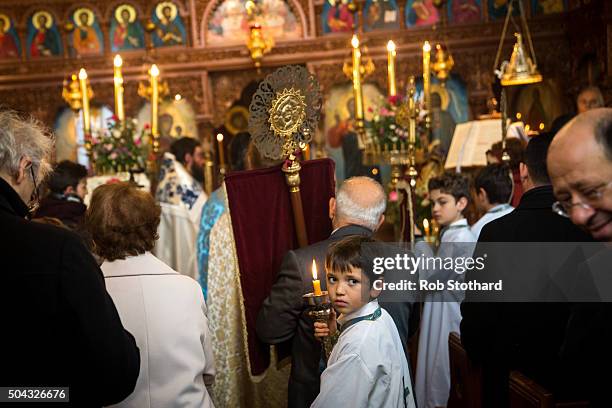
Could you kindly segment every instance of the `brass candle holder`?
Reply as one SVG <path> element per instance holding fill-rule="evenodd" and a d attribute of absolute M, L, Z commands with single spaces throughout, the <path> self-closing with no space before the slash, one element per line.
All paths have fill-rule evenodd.
<path fill-rule="evenodd" d="M 315 322 L 328 323 L 329 317 L 331 313 L 331 302 L 327 291 L 322 291 L 320 295 L 317 295 L 311 292 L 302 296 L 308 307 L 307 315 L 313 319 Z M 331 336 L 327 336 L 322 339 L 326 360 L 329 359 L 329 356 L 333 347 L 333 342 Z"/>

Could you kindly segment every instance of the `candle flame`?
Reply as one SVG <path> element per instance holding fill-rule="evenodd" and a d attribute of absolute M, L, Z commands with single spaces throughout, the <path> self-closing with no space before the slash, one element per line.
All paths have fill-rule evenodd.
<path fill-rule="evenodd" d="M 393 41 L 391 39 L 387 44 L 387 50 L 390 52 L 394 52 L 396 51 L 396 47 Z"/>
<path fill-rule="evenodd" d="M 313 257 L 312 268 L 312 272 L 313 280 L 317 280 L 318 276 L 316 263 L 314 258 Z"/>
<path fill-rule="evenodd" d="M 151 66 L 150 73 L 153 77 L 155 77 L 159 76 L 160 72 L 159 69 L 156 64 L 154 64 Z"/>
<path fill-rule="evenodd" d="M 360 43 L 359 44 L 359 40 L 356 34 L 354 34 L 351 40 L 351 44 L 353 48 L 358 48 Z"/>
<path fill-rule="evenodd" d="M 217 134 L 216 138 L 218 142 L 222 142 L 224 138 L 223 134 L 219 133 L 220 134 Z"/>
<path fill-rule="evenodd" d="M 431 50 L 431 46 L 429 42 L 427 41 L 425 41 L 423 45 L 423 51 L 426 52 L 430 52 Z"/>
<path fill-rule="evenodd" d="M 426 217 L 423 221 L 423 226 L 425 230 L 428 230 L 429 228 L 429 222 L 427 218 Z"/>
<path fill-rule="evenodd" d="M 121 57 L 118 53 L 114 58 L 114 66 L 117 67 L 121 67 L 123 62 Z"/>
<path fill-rule="evenodd" d="M 85 69 L 83 68 L 81 68 L 78 75 L 78 78 L 81 80 L 87 79 L 87 77 L 88 77 Z"/>

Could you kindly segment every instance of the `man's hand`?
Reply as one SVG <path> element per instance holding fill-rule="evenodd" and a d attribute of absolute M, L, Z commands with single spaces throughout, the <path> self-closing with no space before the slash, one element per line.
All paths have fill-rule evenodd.
<path fill-rule="evenodd" d="M 319 322 L 314 322 L 314 336 L 320 340 L 325 337 L 332 335 L 337 331 L 336 314 L 335 310 L 332 307 L 331 310 L 328 321 L 327 323 Z"/>

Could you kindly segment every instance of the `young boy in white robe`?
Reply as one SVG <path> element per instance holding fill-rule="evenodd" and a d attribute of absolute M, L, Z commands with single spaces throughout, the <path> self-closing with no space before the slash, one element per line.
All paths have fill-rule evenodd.
<path fill-rule="evenodd" d="M 431 290 L 426 293 L 421 322 L 415 383 L 417 401 L 419 408 L 445 407 L 449 398 L 450 386 L 450 370 L 448 342 L 450 332 L 459 332 L 461 317 L 460 306 L 464 293 L 459 291 Z M 430 180 L 428 185 L 433 217 L 442 228 L 439 248 L 436 254 L 427 246 L 417 246 L 417 252 L 423 252 L 425 256 L 433 256 L 445 259 L 468 258 L 472 256 L 476 240 L 469 227 L 463 213 L 468 203 L 470 194 L 468 178 L 463 175 L 449 172 Z M 464 270 L 457 268 L 453 270 L 441 269 L 419 269 L 419 279 L 431 282 L 443 282 L 444 288 L 449 280 L 462 281 Z"/>
<path fill-rule="evenodd" d="M 373 272 L 373 263 L 376 256 L 376 241 L 362 236 L 350 236 L 330 246 L 326 259 L 327 286 L 333 307 L 328 323 L 315 323 L 315 337 L 322 338 L 328 335 L 338 339 L 329 357 L 326 370 L 321 375 L 320 393 L 310 407 L 367 407 L 412 408 L 416 406 L 413 393 L 408 365 L 397 328 L 391 316 L 379 306 L 377 298 L 381 291 L 379 286 L 382 282 L 382 275 L 378 275 Z"/>

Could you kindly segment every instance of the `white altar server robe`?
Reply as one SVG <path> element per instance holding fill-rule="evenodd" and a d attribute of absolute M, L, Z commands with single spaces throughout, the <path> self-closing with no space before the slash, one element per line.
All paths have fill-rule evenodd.
<path fill-rule="evenodd" d="M 393 320 L 385 310 L 381 308 L 381 315 L 375 320 L 362 320 L 350 326 L 342 332 L 330 355 L 327 367 L 322 374 L 320 392 L 311 407 L 345 407 L 356 408 L 363 407 L 414 408 L 415 404 L 408 365 L 398 332 Z M 375 299 L 358 310 L 337 320 L 341 324 L 356 318 L 372 314 L 380 307 Z"/>
<path fill-rule="evenodd" d="M 141 356 L 140 372 L 134 392 L 115 407 L 145 408 L 158 407 L 214 407 L 204 383 L 212 383 L 215 372 L 205 301 L 199 284 L 191 278 L 181 275 L 148 252 L 141 255 L 111 262 L 104 262 L 101 267 L 104 275 L 107 289 L 115 304 L 124 327 L 135 337 Z"/>
<path fill-rule="evenodd" d="M 501 204 L 492 208 L 488 211 L 476 222 L 472 225 L 470 229 L 476 240 L 478 240 L 481 231 L 484 226 L 488 223 L 492 221 L 508 214 L 514 210 L 514 208 L 508 204 Z"/>
<path fill-rule="evenodd" d="M 448 339 L 451 332 L 460 332 L 461 313 L 460 309 L 461 297 L 448 301 L 448 293 L 433 291 L 426 294 L 421 321 L 421 328 L 419 340 L 415 385 L 417 401 L 419 408 L 426 408 L 443 407 L 447 405 L 450 389 L 450 367 L 448 347 Z M 436 256 L 441 258 L 452 257 L 471 257 L 474 249 L 475 239 L 464 218 L 451 224 L 441 237 L 441 246 Z M 419 279 L 434 281 L 462 280 L 463 276 L 451 271 L 436 271 L 419 269 Z M 464 243 L 467 245 L 443 245 L 446 243 Z M 434 255 L 423 250 L 427 256 Z"/>

